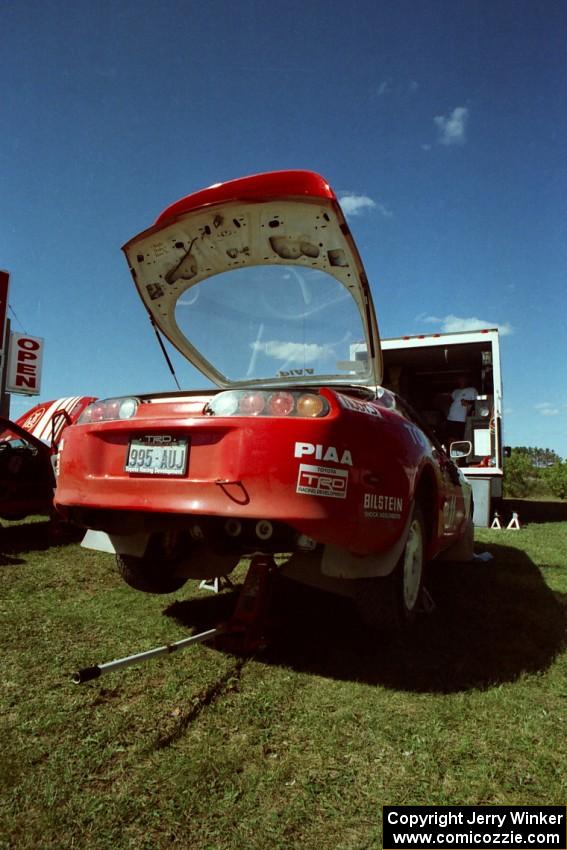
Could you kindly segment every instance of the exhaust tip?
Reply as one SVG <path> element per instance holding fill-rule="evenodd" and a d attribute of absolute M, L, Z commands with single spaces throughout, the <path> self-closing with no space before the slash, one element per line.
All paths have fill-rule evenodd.
<path fill-rule="evenodd" d="M 242 532 L 242 523 L 238 520 L 233 518 L 226 521 L 224 528 L 227 535 L 234 538 L 239 536 Z"/>
<path fill-rule="evenodd" d="M 267 520 L 262 520 L 256 523 L 255 531 L 257 538 L 264 541 L 268 540 L 272 537 L 273 533 L 273 526 L 271 522 Z"/>

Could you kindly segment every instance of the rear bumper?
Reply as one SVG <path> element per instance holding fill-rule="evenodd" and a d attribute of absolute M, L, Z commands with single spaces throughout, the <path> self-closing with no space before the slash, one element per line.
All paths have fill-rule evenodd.
<path fill-rule="evenodd" d="M 408 448 L 404 448 L 404 465 L 399 460 L 401 453 L 394 428 L 381 431 L 382 421 L 333 406 L 329 415 L 317 419 L 184 417 L 168 415 L 165 405 L 160 405 L 160 417 L 149 416 L 147 411 L 131 420 L 77 425 L 67 429 L 60 457 L 55 503 L 59 512 L 87 527 L 123 533 L 182 523 L 191 517 L 237 518 L 245 520 L 264 519 L 285 524 L 321 543 L 331 544 L 364 554 L 390 549 L 403 531 L 409 503 Z M 149 434 L 165 434 L 188 439 L 190 445 L 187 473 L 180 477 L 136 474 L 124 471 L 130 439 Z M 368 494 L 376 494 L 373 505 L 383 498 L 396 505 L 397 513 L 386 507 L 380 518 L 375 510 L 368 512 Z"/>

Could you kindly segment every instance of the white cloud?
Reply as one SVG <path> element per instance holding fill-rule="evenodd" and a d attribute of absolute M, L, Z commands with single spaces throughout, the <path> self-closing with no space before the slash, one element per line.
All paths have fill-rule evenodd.
<path fill-rule="evenodd" d="M 415 321 L 421 321 L 426 323 L 439 325 L 441 332 L 451 333 L 465 331 L 473 331 L 493 328 L 497 328 L 502 336 L 511 335 L 514 331 L 513 327 L 508 323 L 498 323 L 475 317 L 460 317 L 450 314 L 444 317 L 439 317 L 423 314 L 417 317 Z"/>
<path fill-rule="evenodd" d="M 339 202 L 346 216 L 356 216 L 361 215 L 370 210 L 376 209 L 383 217 L 391 218 L 393 214 L 384 204 L 377 202 L 365 195 L 360 195 L 353 193 L 345 193 L 340 195 Z"/>
<path fill-rule="evenodd" d="M 548 402 L 542 402 L 534 405 L 535 409 L 543 416 L 554 416 L 560 413 L 559 409 L 554 405 Z"/>
<path fill-rule="evenodd" d="M 290 342 L 286 342 L 275 340 L 271 340 L 263 342 L 256 341 L 251 344 L 252 351 L 262 353 L 277 360 L 293 363 L 303 364 L 312 363 L 321 358 L 334 353 L 331 345 L 307 344 Z"/>
<path fill-rule="evenodd" d="M 464 144 L 466 140 L 466 128 L 468 123 L 469 113 L 468 109 L 464 107 L 456 107 L 449 116 L 435 116 L 434 121 L 439 130 L 439 143 L 447 146 Z"/>
<path fill-rule="evenodd" d="M 414 80 L 401 80 L 393 81 L 390 79 L 385 79 L 379 83 L 377 93 L 378 97 L 383 97 L 389 95 L 405 96 L 409 93 L 411 95 L 415 94 L 419 89 L 419 83 Z"/>
<path fill-rule="evenodd" d="M 354 216 L 359 215 L 371 209 L 376 208 L 376 202 L 367 196 L 350 193 L 342 195 L 339 199 L 340 203 L 345 215 L 350 215 Z"/>
<path fill-rule="evenodd" d="M 392 211 L 383 204 L 377 202 L 376 207 L 382 216 L 386 218 L 392 218 L 393 214 Z"/>

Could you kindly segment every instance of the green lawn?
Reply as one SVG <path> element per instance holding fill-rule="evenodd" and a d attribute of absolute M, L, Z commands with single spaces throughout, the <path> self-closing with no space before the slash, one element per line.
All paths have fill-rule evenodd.
<path fill-rule="evenodd" d="M 3 643 L 0 782 L 0 848 L 66 849 L 189 848 L 196 850 L 283 848 L 351 849 L 380 848 L 382 804 L 561 804 L 567 799 L 565 718 L 567 706 L 566 616 L 567 584 L 567 522 L 533 525 L 518 531 L 478 531 L 477 551 L 490 550 L 495 559 L 466 565 L 438 565 L 427 582 L 438 608 L 420 623 L 410 641 L 369 634 L 358 623 L 348 603 L 298 587 L 284 587 L 275 605 L 276 634 L 267 652 L 246 661 L 204 645 L 76 687 L 69 679 L 75 669 L 178 639 L 224 619 L 235 598 L 228 591 L 217 597 L 198 591 L 195 582 L 169 597 L 147 596 L 128 589 L 115 574 L 111 558 L 70 545 L 50 546 L 45 522 L 8 525 L 0 530 L 0 606 Z"/>

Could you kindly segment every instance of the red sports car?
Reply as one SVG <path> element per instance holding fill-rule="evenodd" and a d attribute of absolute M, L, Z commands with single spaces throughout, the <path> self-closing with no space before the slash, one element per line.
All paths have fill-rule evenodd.
<path fill-rule="evenodd" d="M 52 512 L 55 483 L 54 467 L 62 432 L 67 425 L 73 423 L 90 403 L 94 401 L 94 397 L 67 397 L 38 404 L 14 421 L 0 417 L 0 517 L 9 520 L 21 519 L 30 514 L 48 514 Z"/>
<path fill-rule="evenodd" d="M 425 562 L 445 553 L 455 559 L 472 557 L 472 509 L 470 488 L 441 445 L 405 402 L 384 387 L 379 335 L 369 286 L 356 245 L 334 192 L 321 176 L 307 171 L 285 171 L 258 175 L 216 185 L 188 196 L 168 207 L 151 226 L 124 247 L 137 290 L 155 326 L 215 386 L 207 389 L 116 398 L 96 402 L 83 412 L 77 425 L 66 430 L 55 500 L 61 514 L 91 530 L 86 544 L 115 554 L 121 576 L 135 589 L 170 593 L 190 578 L 211 578 L 228 574 L 244 554 L 288 553 L 284 575 L 359 598 L 363 605 L 381 599 L 405 621 L 412 620 L 421 602 Z"/>

